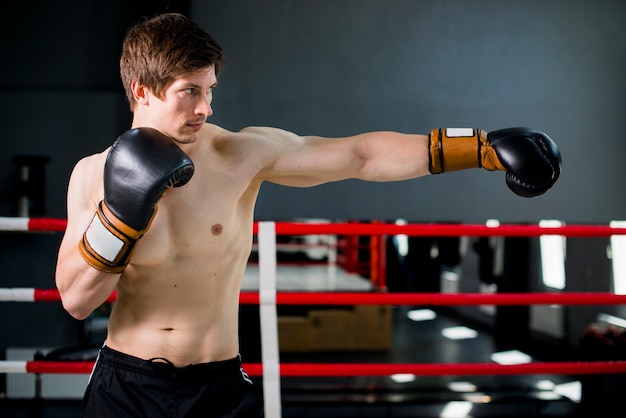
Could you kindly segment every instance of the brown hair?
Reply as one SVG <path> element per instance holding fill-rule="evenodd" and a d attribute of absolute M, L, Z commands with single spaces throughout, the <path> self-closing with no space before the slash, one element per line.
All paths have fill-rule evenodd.
<path fill-rule="evenodd" d="M 120 72 L 126 95 L 132 112 L 136 104 L 131 87 L 132 81 L 137 81 L 148 88 L 154 94 L 160 97 L 167 86 L 180 76 L 213 65 L 217 76 L 224 62 L 222 47 L 197 24 L 184 15 L 173 13 L 166 13 L 137 23 L 129 29 L 123 42 L 120 64 Z"/>

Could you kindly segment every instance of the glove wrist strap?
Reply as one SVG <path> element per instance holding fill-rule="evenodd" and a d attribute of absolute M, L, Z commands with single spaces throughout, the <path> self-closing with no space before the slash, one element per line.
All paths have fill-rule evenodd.
<path fill-rule="evenodd" d="M 486 133 L 482 130 L 467 128 L 440 128 L 432 130 L 429 136 L 429 169 L 432 174 L 439 174 L 441 173 L 481 167 L 481 150 L 483 142 L 486 141 Z"/>
<path fill-rule="evenodd" d="M 79 243 L 79 252 L 88 264 L 101 271 L 111 273 L 122 273 L 128 264 L 138 239 L 142 237 L 145 231 L 138 231 L 125 224 L 112 213 L 102 200 L 89 226 L 83 235 L 82 239 Z"/>

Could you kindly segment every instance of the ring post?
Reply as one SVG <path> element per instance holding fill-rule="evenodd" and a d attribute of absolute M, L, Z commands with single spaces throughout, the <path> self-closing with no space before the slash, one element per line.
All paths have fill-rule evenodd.
<path fill-rule="evenodd" d="M 260 319 L 263 377 L 263 390 L 265 417 L 281 418 L 281 399 L 277 318 L 276 297 L 276 276 L 277 272 L 276 249 L 276 230 L 274 222 L 260 222 L 258 233 L 259 250 L 260 310 Z"/>

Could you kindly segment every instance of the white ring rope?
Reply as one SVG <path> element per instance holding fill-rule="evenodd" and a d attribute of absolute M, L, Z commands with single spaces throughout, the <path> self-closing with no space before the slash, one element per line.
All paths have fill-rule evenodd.
<path fill-rule="evenodd" d="M 27 302 L 35 302 L 35 288 L 0 288 L 0 301 Z"/>
<path fill-rule="evenodd" d="M 16 218 L 8 217 L 0 217 L 0 231 L 29 231 L 29 218 L 21 217 L 14 217 Z"/>

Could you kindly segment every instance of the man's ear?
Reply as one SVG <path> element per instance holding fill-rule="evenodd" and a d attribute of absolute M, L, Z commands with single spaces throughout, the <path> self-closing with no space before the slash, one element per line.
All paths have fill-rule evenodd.
<path fill-rule="evenodd" d="M 131 88 L 134 98 L 138 104 L 147 105 L 149 102 L 149 93 L 147 88 L 143 85 L 137 81 L 133 81 L 131 84 Z"/>

